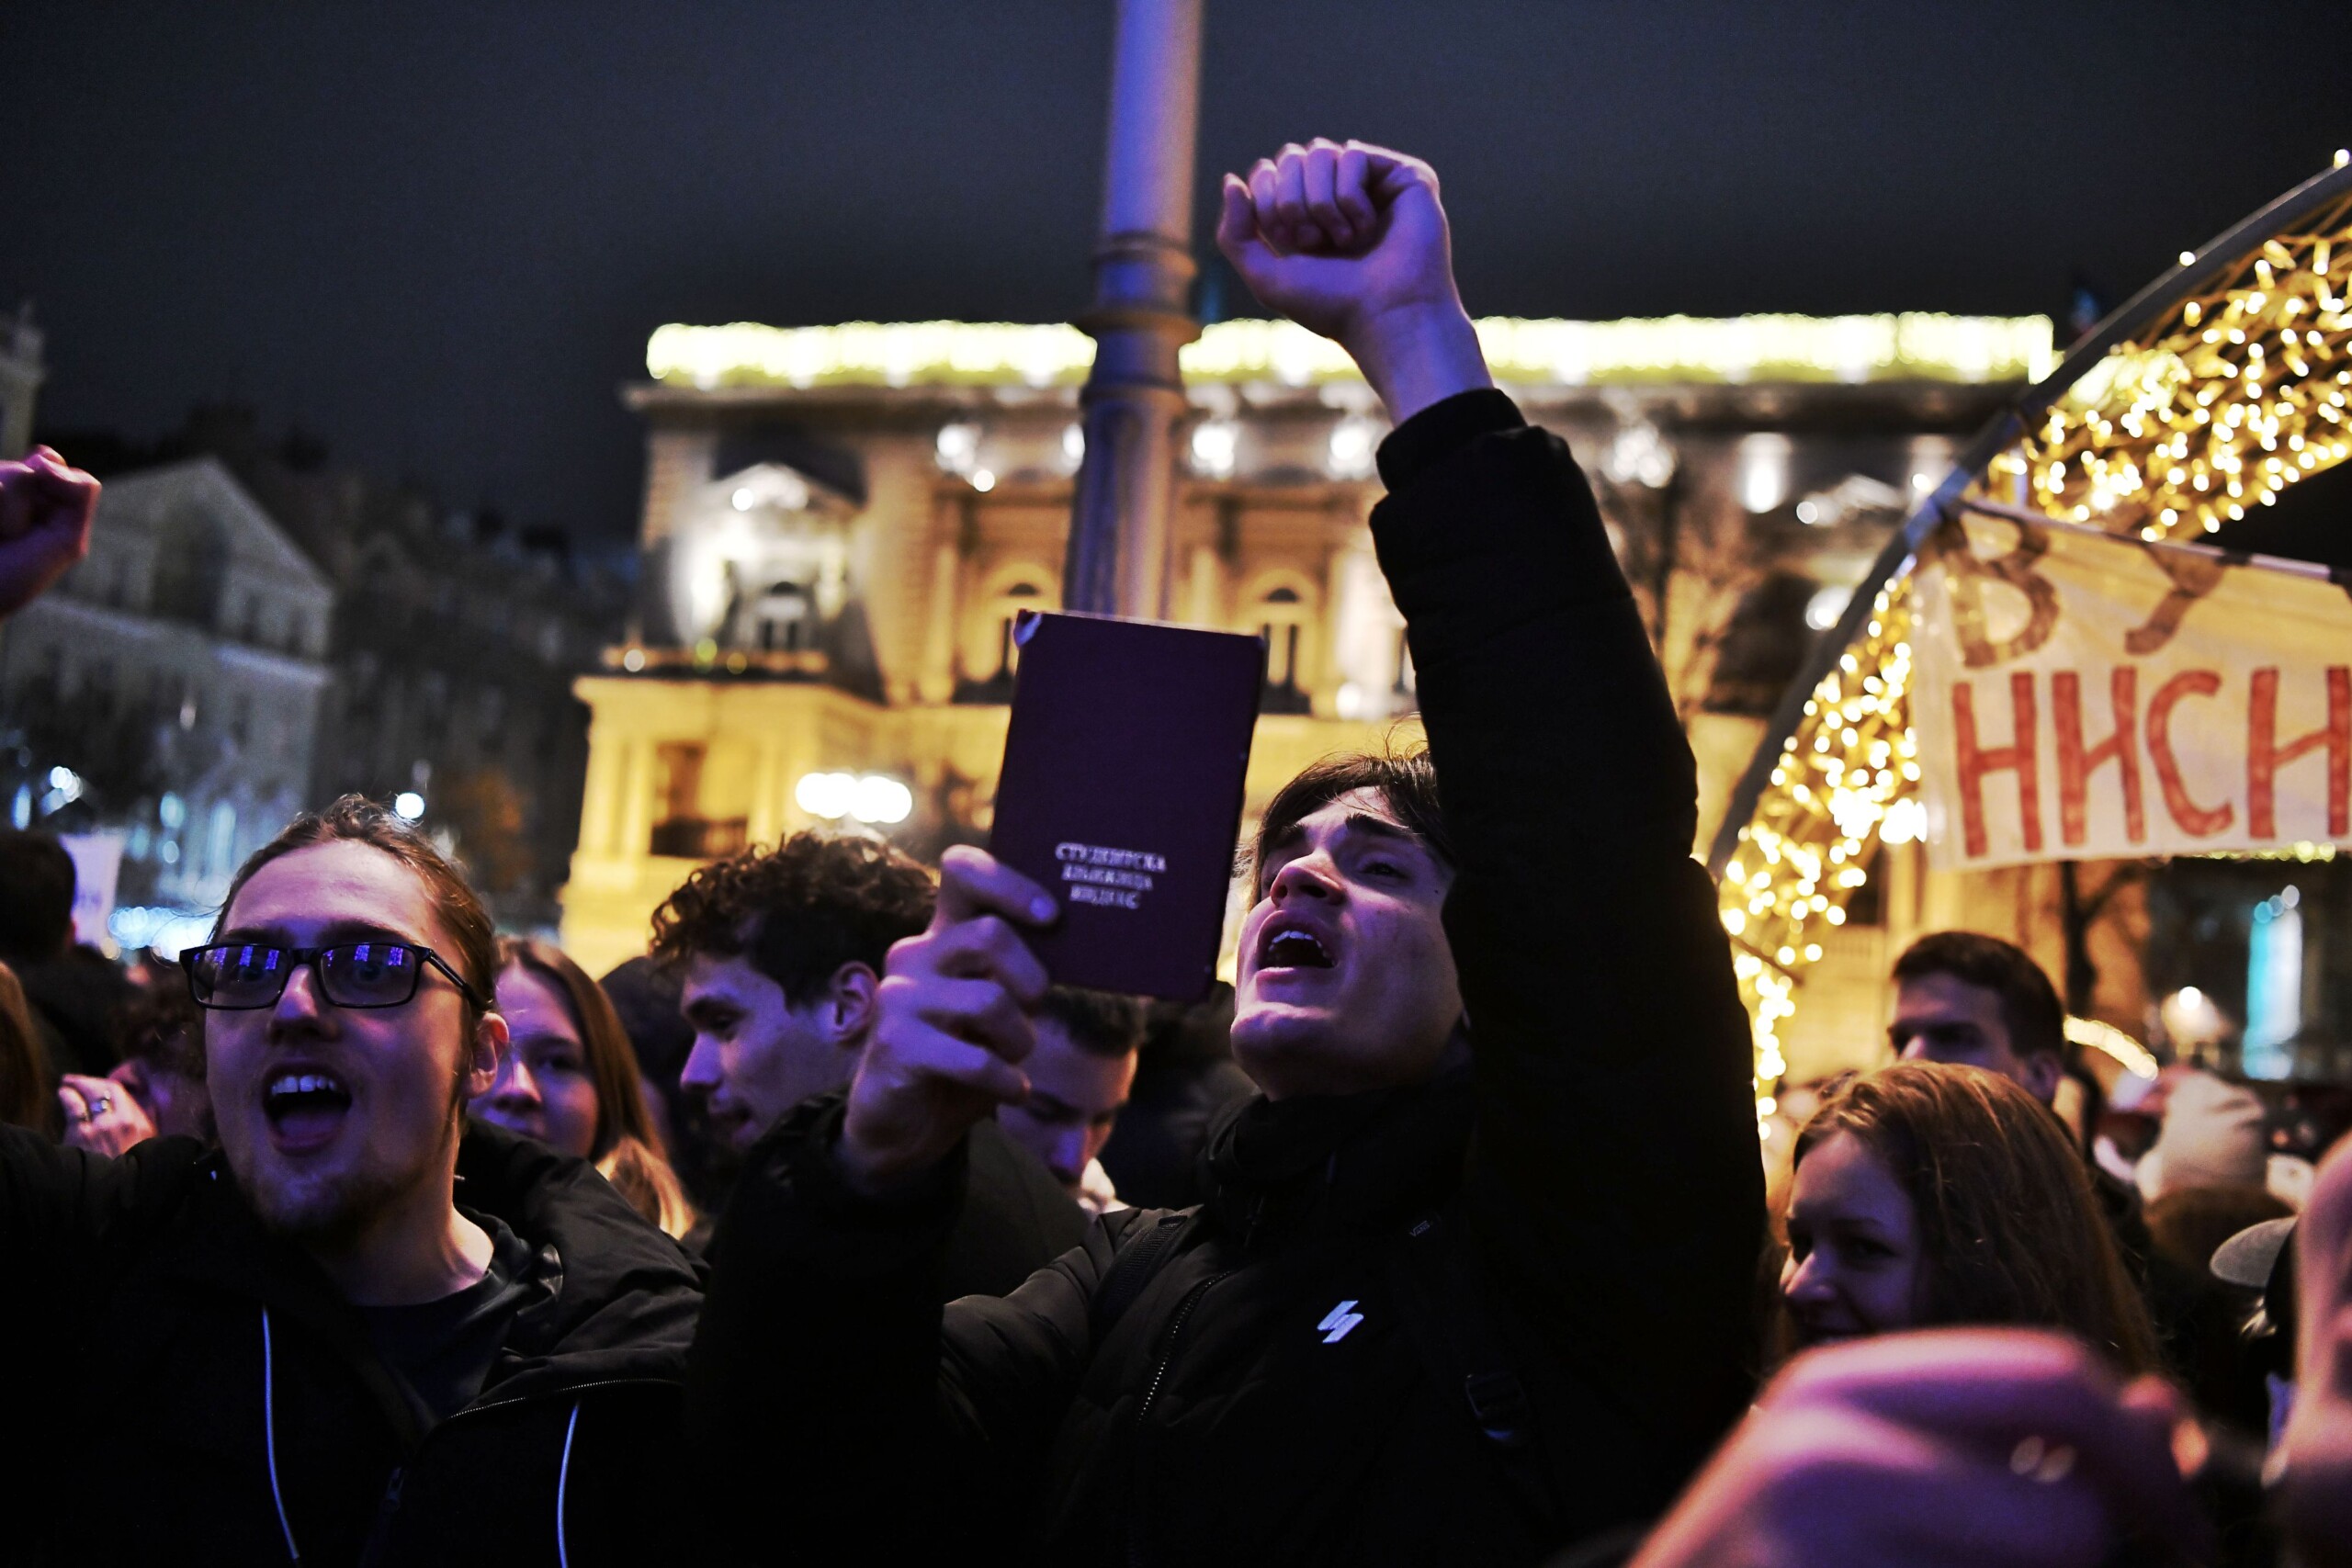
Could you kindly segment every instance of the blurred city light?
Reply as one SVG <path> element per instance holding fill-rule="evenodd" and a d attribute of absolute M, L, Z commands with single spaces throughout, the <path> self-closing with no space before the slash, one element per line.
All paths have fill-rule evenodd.
<path fill-rule="evenodd" d="M 913 794 L 903 783 L 886 775 L 858 775 L 839 772 L 823 772 L 806 774 L 796 784 L 795 801 L 810 815 L 831 822 L 848 818 L 870 824 L 893 825 L 905 820 L 912 812 Z"/>
<path fill-rule="evenodd" d="M 413 824 L 421 819 L 425 810 L 425 803 L 422 795 L 414 790 L 401 792 L 395 796 L 392 806 L 393 812 L 404 820 Z"/>

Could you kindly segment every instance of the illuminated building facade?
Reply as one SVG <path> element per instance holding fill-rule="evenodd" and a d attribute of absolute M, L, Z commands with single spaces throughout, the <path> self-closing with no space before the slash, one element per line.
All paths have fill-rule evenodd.
<path fill-rule="evenodd" d="M 1011 623 L 1022 608 L 1057 608 L 1073 479 L 1082 451 L 1075 399 L 1093 345 L 1072 327 L 933 322 L 790 329 L 663 327 L 649 344 L 650 380 L 625 394 L 648 426 L 639 632 L 575 688 L 593 714 L 580 838 L 563 902 L 565 943 L 596 972 L 643 950 L 650 911 L 700 860 L 815 824 L 865 821 L 923 853 L 985 838 L 1013 671 Z M 1479 327 L 1497 377 L 1532 419 L 1567 438 L 1592 476 L 1702 759 L 1703 799 L 1717 812 L 1773 701 L 1911 501 L 1942 478 L 1958 438 L 2052 360 L 2048 321 L 1914 316 L 1599 322 L 1486 321 Z M 1337 345 L 1283 323 L 1240 320 L 1211 326 L 1183 355 L 1191 400 L 1175 512 L 1175 615 L 1185 622 L 1264 634 L 1269 671 L 1248 787 L 1250 814 L 1306 762 L 1335 750 L 1377 747 L 1415 710 L 1412 669 L 1367 531 L 1385 418 Z"/>
<path fill-rule="evenodd" d="M 106 481 L 87 555 L 51 591 L 0 626 L 0 787 L 13 825 L 123 835 L 120 904 L 197 919 L 218 905 L 236 867 L 308 803 L 334 606 L 333 585 L 220 462 L 204 457 Z M 152 934 L 142 927 L 128 938 L 136 946 Z"/>

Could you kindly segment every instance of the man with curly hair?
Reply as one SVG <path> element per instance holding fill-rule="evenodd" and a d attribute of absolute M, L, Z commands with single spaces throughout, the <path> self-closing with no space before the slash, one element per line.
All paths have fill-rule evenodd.
<path fill-rule="evenodd" d="M 695 1036 L 679 1081 L 704 1108 L 713 1134 L 747 1152 L 797 1104 L 846 1092 L 875 1021 L 879 978 L 892 943 L 922 931 L 932 919 L 935 886 L 924 866 L 880 841 L 862 837 L 808 832 L 698 868 L 654 914 L 652 953 L 681 978 L 680 1010 Z M 967 1293 L 1002 1293 L 1082 1238 L 1086 1215 L 1039 1161 L 992 1124 L 973 1144 L 969 1207 L 944 1263 L 942 1300 Z"/>

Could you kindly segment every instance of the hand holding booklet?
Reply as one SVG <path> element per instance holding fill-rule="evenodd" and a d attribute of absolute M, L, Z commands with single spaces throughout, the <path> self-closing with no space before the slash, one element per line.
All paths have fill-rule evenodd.
<path fill-rule="evenodd" d="M 1068 614 L 1023 614 L 1014 634 L 1021 653 L 989 846 L 995 857 L 1049 889 L 1062 907 L 1061 919 L 1030 942 L 1057 984 L 1181 1000 L 1197 999 L 1214 981 L 1265 654 L 1261 637 L 1151 623 Z"/>

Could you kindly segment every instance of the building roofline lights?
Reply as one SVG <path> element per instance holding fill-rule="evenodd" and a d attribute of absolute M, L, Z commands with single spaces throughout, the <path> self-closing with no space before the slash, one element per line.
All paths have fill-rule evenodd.
<path fill-rule="evenodd" d="M 1764 315 L 1711 319 L 1680 316 L 1593 322 L 1489 316 L 1476 322 L 1481 341 L 1498 380 L 1522 385 L 1679 383 L 1935 381 L 1978 383 L 2039 380 L 2057 360 L 2048 317 L 1997 318 L 1910 312 L 1833 317 Z M 647 369 L 659 383 L 685 388 L 768 387 L 1076 386 L 1086 378 L 1093 340 L 1069 324 L 927 321 L 781 328 L 745 322 L 714 326 L 664 325 L 648 342 Z M 1304 386 L 1358 379 L 1356 369 L 1338 344 L 1291 322 L 1235 319 L 1209 326 L 1182 352 L 1183 371 L 1190 381 Z"/>

